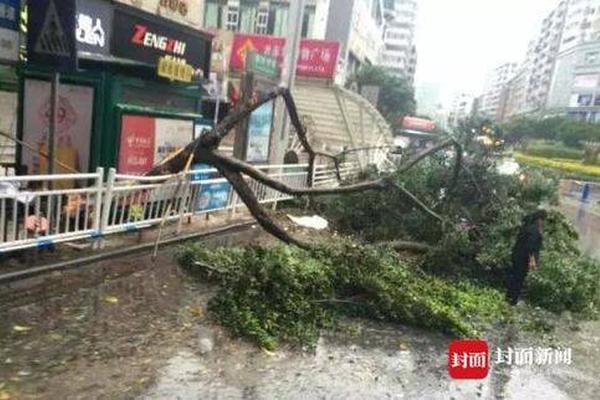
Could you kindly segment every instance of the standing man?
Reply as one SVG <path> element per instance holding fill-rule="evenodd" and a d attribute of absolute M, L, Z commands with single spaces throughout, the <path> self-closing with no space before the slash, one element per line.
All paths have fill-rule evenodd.
<path fill-rule="evenodd" d="M 543 223 L 547 216 L 546 210 L 538 210 L 524 218 L 515 244 L 512 253 L 512 267 L 508 274 L 507 289 L 507 299 L 511 305 L 516 305 L 520 298 L 524 282 L 530 269 L 535 269 L 539 264 L 539 256 L 543 241 Z"/>

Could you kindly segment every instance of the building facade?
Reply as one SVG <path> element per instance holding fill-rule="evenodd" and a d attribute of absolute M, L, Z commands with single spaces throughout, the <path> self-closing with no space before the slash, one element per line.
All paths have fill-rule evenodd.
<path fill-rule="evenodd" d="M 569 1 L 565 0 L 560 2 L 558 6 L 547 15 L 544 19 L 539 33 L 530 45 L 526 61 L 528 76 L 526 101 L 528 110 L 535 112 L 542 112 L 545 108 L 550 88 L 556 57 L 559 51 L 569 5 Z"/>
<path fill-rule="evenodd" d="M 584 121 L 595 122 L 600 122 L 600 40 L 577 45 L 561 53 L 557 59 L 555 72 L 552 84 L 551 94 L 549 98 L 547 112 L 556 115 L 568 115 Z"/>
<path fill-rule="evenodd" d="M 204 17 L 204 27 L 208 29 L 223 29 L 240 33 L 268 35 L 285 37 L 288 33 L 289 26 L 290 0 L 205 0 Z M 302 31 L 302 38 L 324 39 L 326 31 L 329 10 L 330 0 L 307 0 L 303 16 Z"/>
<path fill-rule="evenodd" d="M 510 62 L 499 66 L 489 73 L 487 77 L 479 113 L 487 118 L 496 119 L 502 108 L 502 97 L 508 83 L 515 75 L 518 67 L 516 63 Z"/>
<path fill-rule="evenodd" d="M 384 47 L 382 39 L 385 27 L 385 21 L 383 11 L 383 4 L 381 0 L 331 0 L 325 39 L 340 42 L 340 66 L 336 82 L 342 84 L 363 65 L 379 65 Z"/>
<path fill-rule="evenodd" d="M 451 103 L 450 110 L 448 114 L 448 127 L 458 127 L 461 122 L 467 119 L 471 116 L 472 109 L 473 107 L 474 97 L 467 93 L 456 93 L 453 97 Z"/>
<path fill-rule="evenodd" d="M 381 64 L 390 70 L 395 75 L 405 78 L 412 84 L 414 80 L 417 58 L 415 42 L 415 28 L 417 12 L 417 2 L 414 0 L 386 0 L 384 3 L 384 11 L 387 21 L 384 36 L 384 47 L 381 62 Z"/>
<path fill-rule="evenodd" d="M 506 122 L 526 112 L 527 108 L 527 87 L 528 71 L 525 66 L 521 66 L 516 72 L 513 78 L 505 86 L 501 95 L 500 107 L 499 108 L 496 115 L 496 120 L 499 122 Z"/>

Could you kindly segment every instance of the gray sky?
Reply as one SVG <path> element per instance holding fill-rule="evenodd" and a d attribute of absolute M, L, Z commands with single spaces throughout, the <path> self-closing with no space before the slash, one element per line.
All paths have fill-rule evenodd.
<path fill-rule="evenodd" d="M 416 84 L 439 84 L 443 92 L 447 94 L 454 91 L 463 90 L 477 94 L 481 90 L 487 71 L 500 63 L 508 61 L 521 61 L 525 54 L 527 44 L 537 30 L 542 19 L 557 4 L 559 0 L 418 0 L 417 43 L 418 60 L 416 76 Z"/>

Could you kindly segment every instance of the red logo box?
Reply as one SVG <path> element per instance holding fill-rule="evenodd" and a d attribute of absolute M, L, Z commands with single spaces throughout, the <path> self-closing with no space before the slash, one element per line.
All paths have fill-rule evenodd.
<path fill-rule="evenodd" d="M 489 353 L 489 348 L 487 342 L 482 340 L 456 340 L 449 343 L 448 354 L 448 370 L 452 379 L 483 379 L 488 377 L 490 360 Z"/>

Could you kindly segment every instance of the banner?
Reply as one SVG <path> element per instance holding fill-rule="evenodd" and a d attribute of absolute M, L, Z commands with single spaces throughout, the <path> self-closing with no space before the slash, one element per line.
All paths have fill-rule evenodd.
<path fill-rule="evenodd" d="M 262 105 L 251 114 L 248 124 L 248 141 L 246 155 L 246 161 L 254 163 L 264 163 L 268 162 L 269 151 L 273 114 L 273 102 L 272 101 Z"/>
<path fill-rule="evenodd" d="M 55 154 L 57 159 L 75 169 L 86 173 L 89 168 L 89 157 L 92 129 L 92 122 L 94 91 L 92 87 L 66 84 L 61 84 L 59 92 L 58 117 L 58 122 L 55 140 Z M 47 153 L 50 112 L 50 83 L 45 81 L 26 79 L 24 87 L 23 140 L 37 149 Z M 47 174 L 47 159 L 23 147 L 22 158 L 22 163 L 28 166 L 28 174 Z M 72 173 L 59 166 L 55 166 L 55 173 Z"/>
<path fill-rule="evenodd" d="M 118 165 L 118 172 L 124 174 L 140 175 L 151 169 L 154 165 L 155 149 L 155 122 L 153 117 L 132 115 L 124 115 L 122 118 Z"/>
<path fill-rule="evenodd" d="M 309 39 L 302 39 L 300 45 L 299 53 L 296 72 L 299 77 L 332 78 L 335 74 L 340 46 L 338 42 Z M 242 34 L 235 34 L 233 41 L 231 53 L 230 66 L 231 70 L 236 71 L 243 71 L 245 68 L 247 55 L 252 52 L 272 57 L 276 59 L 280 68 L 283 66 L 285 51 L 285 38 L 264 35 Z"/>
<path fill-rule="evenodd" d="M 297 66 L 297 76 L 321 78 L 332 78 L 335 74 L 340 46 L 338 42 L 327 41 L 308 39 L 301 39 L 299 55 Z"/>
<path fill-rule="evenodd" d="M 114 0 L 117 2 L 140 9 L 152 14 L 184 24 L 188 24 L 197 28 L 202 28 L 203 12 L 203 8 L 204 2 L 197 0 Z"/>

